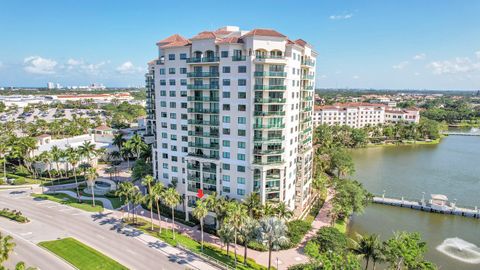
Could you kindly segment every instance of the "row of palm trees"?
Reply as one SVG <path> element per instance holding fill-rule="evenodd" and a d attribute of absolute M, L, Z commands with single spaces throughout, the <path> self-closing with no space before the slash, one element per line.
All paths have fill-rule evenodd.
<path fill-rule="evenodd" d="M 118 151 L 113 151 L 112 154 L 115 157 L 120 157 L 127 161 L 127 165 L 130 169 L 130 158 L 134 158 L 136 159 L 143 158 L 147 160 L 150 158 L 150 147 L 145 143 L 140 135 L 136 134 L 126 141 L 122 133 L 118 133 L 114 135 L 113 141 L 113 145 L 117 146 Z"/>
<path fill-rule="evenodd" d="M 214 213 L 219 227 L 217 231 L 229 254 L 230 243 L 234 243 L 234 259 L 236 265 L 238 260 L 236 247 L 240 241 L 244 246 L 244 259 L 247 258 L 248 245 L 253 241 L 261 242 L 269 249 L 269 269 L 272 250 L 278 249 L 282 245 L 288 243 L 286 221 L 293 216 L 293 212 L 288 209 L 284 203 L 274 204 L 262 204 L 258 193 L 252 193 L 243 202 L 218 196 L 214 193 L 197 200 L 192 215 L 200 222 L 201 240 L 201 250 L 204 250 L 204 232 L 205 220 L 209 213 Z M 173 186 L 166 187 L 160 182 L 156 182 L 151 175 L 146 175 L 141 184 L 146 187 L 147 193 L 143 195 L 139 188 L 130 182 L 124 182 L 119 184 L 116 195 L 124 199 L 127 206 L 128 219 L 130 219 L 130 210 L 132 210 L 132 222 L 137 222 L 135 207 L 145 203 L 150 210 L 151 230 L 154 231 L 153 208 L 157 210 L 159 233 L 163 232 L 160 217 L 160 202 L 171 208 L 171 222 L 172 238 L 175 239 L 175 208 L 182 202 L 182 198 Z M 243 264 L 247 264 L 246 259 Z M 129 208 L 132 203 L 132 209 Z"/>

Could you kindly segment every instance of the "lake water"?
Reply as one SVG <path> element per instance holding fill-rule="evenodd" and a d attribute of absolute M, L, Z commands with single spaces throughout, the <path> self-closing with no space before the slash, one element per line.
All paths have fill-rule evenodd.
<path fill-rule="evenodd" d="M 443 139 L 439 145 L 418 145 L 391 147 L 379 147 L 354 150 L 353 157 L 356 167 L 355 177 L 371 192 L 379 195 L 385 192 L 386 196 L 402 197 L 420 200 L 424 191 L 427 198 L 434 193 L 447 195 L 450 201 L 457 200 L 457 205 L 471 206 L 480 206 L 480 137 L 452 136 Z M 370 205 L 362 215 L 354 216 L 349 225 L 349 233 L 373 233 L 380 234 L 383 239 L 391 237 L 394 231 L 418 231 L 430 247 L 426 257 L 443 269 L 480 269 L 480 249 L 468 246 L 462 240 L 466 241 L 480 247 L 480 220 L 456 216 L 429 213 L 403 208 L 379 205 Z M 447 241 L 454 243 L 448 245 L 448 252 L 439 252 L 436 248 L 449 238 L 461 238 Z M 454 256 L 459 255 L 463 261 Z"/>

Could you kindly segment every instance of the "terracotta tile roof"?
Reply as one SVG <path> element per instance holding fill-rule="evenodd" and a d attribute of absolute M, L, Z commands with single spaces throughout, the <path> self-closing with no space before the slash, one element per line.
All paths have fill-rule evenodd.
<path fill-rule="evenodd" d="M 213 32 L 213 33 L 217 35 L 227 35 L 233 32 L 231 31 L 225 30 L 219 29 Z"/>
<path fill-rule="evenodd" d="M 286 36 L 280 33 L 275 30 L 269 29 L 254 29 L 252 30 L 243 36 L 264 36 L 279 37 L 286 38 Z"/>
<path fill-rule="evenodd" d="M 183 40 L 185 41 L 179 41 L 168 43 L 164 45 L 161 45 L 160 48 L 164 49 L 164 48 L 181 47 L 191 44 L 188 40 Z"/>
<path fill-rule="evenodd" d="M 102 125 L 97 127 L 96 126 L 95 130 L 111 130 L 113 129 L 105 125 Z"/>
<path fill-rule="evenodd" d="M 239 43 L 243 43 L 243 40 L 239 37 L 227 37 L 229 38 L 224 38 L 217 41 L 216 43 L 219 44 L 226 44 Z"/>
<path fill-rule="evenodd" d="M 319 106 L 315 106 L 315 111 L 326 110 L 346 110 L 347 108 L 364 107 L 384 108 L 387 106 L 383 104 L 363 103 L 359 103 L 351 102 L 349 103 L 339 103 L 332 105 Z"/>
<path fill-rule="evenodd" d="M 158 45 L 163 45 L 174 42 L 185 41 L 189 41 L 178 34 L 174 34 L 174 35 L 168 37 L 156 43 Z"/>
<path fill-rule="evenodd" d="M 51 137 L 51 135 L 47 134 L 42 134 L 38 136 L 35 138 L 40 138 L 38 139 L 43 138 Z"/>
<path fill-rule="evenodd" d="M 217 37 L 215 33 L 210 31 L 205 31 L 201 32 L 192 38 L 191 37 L 192 41 L 194 39 L 215 39 Z"/>
<path fill-rule="evenodd" d="M 294 41 L 294 43 L 303 47 L 307 44 L 307 42 L 301 39 L 298 39 Z"/>
<path fill-rule="evenodd" d="M 287 39 L 287 44 L 295 44 L 295 42 L 291 41 L 293 40 Z"/>

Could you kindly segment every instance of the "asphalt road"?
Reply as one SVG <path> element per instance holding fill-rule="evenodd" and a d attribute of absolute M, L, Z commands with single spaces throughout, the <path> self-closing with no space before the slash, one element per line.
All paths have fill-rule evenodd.
<path fill-rule="evenodd" d="M 194 256 L 181 252 L 174 256 L 164 251 L 172 248 L 158 242 L 146 242 L 145 238 L 139 237 L 142 233 L 138 231 L 127 231 L 119 230 L 118 223 L 119 219 L 112 213 L 101 214 L 87 212 L 49 201 L 35 199 L 28 194 L 28 190 L 23 191 L 15 190 L 0 190 L 0 208 L 7 208 L 19 210 L 31 220 L 26 224 L 19 224 L 0 217 L 0 228 L 13 235 L 19 244 L 15 250 L 17 254 L 12 256 L 11 263 L 21 260 L 25 262 L 30 266 L 37 266 L 43 269 L 70 269 L 66 264 L 61 262 L 54 256 L 34 245 L 39 242 L 66 237 L 73 237 L 94 248 L 131 269 L 144 269 L 173 270 L 189 268 L 206 269 L 214 269 Z"/>

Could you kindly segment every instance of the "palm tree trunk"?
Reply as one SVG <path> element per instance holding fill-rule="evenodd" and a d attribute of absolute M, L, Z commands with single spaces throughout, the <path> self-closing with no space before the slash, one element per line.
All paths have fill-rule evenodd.
<path fill-rule="evenodd" d="M 244 264 L 246 267 L 247 263 L 247 256 L 248 242 L 246 241 L 244 241 Z"/>
<path fill-rule="evenodd" d="M 201 233 L 201 249 L 203 253 L 204 240 L 203 229 L 203 217 L 200 221 Z"/>
<path fill-rule="evenodd" d="M 236 267 L 237 264 L 237 234 L 235 229 L 234 234 L 234 261 Z"/>
<path fill-rule="evenodd" d="M 373 260 L 373 270 L 377 269 L 376 268 L 376 262 L 377 261 Z"/>
<path fill-rule="evenodd" d="M 269 249 L 268 264 L 268 268 L 266 269 L 270 270 L 271 268 L 271 247 L 269 244 Z"/>
<path fill-rule="evenodd" d="M 159 206 L 158 199 L 156 202 L 157 214 L 158 218 L 159 232 L 160 234 L 161 232 L 161 219 Z"/>
<path fill-rule="evenodd" d="M 76 185 L 77 198 L 78 202 L 81 202 L 80 197 L 79 188 L 76 175 L 76 169 L 74 166 L 73 169 L 74 177 Z"/>
<path fill-rule="evenodd" d="M 4 168 L 3 167 L 4 171 L 4 180 L 6 181 L 7 180 L 6 171 L 6 156 L 4 156 L 4 160 L 3 164 L 4 162 L 3 166 Z"/>
<path fill-rule="evenodd" d="M 151 224 L 151 228 L 152 232 L 154 230 L 153 225 L 153 206 L 151 203 L 150 208 L 150 212 Z"/>
<path fill-rule="evenodd" d="M 173 239 L 175 239 L 175 235 L 174 224 L 175 226 L 174 219 L 174 207 L 172 206 L 171 210 L 172 208 L 172 235 Z"/>
<path fill-rule="evenodd" d="M 95 202 L 94 187 L 93 189 L 94 184 L 91 185 L 92 200 L 92 206 L 95 207 Z"/>
<path fill-rule="evenodd" d="M 230 248 L 229 242 L 226 243 L 227 249 L 226 247 L 227 255 L 228 257 L 229 254 L 229 246 Z"/>
<path fill-rule="evenodd" d="M 367 259 L 366 262 L 365 270 L 367 270 L 369 265 L 369 259 Z"/>
<path fill-rule="evenodd" d="M 129 205 L 130 207 L 130 203 L 128 200 L 127 203 L 127 220 L 129 220 L 130 216 L 130 208 Z M 127 198 L 126 199 L 127 201 Z"/>

